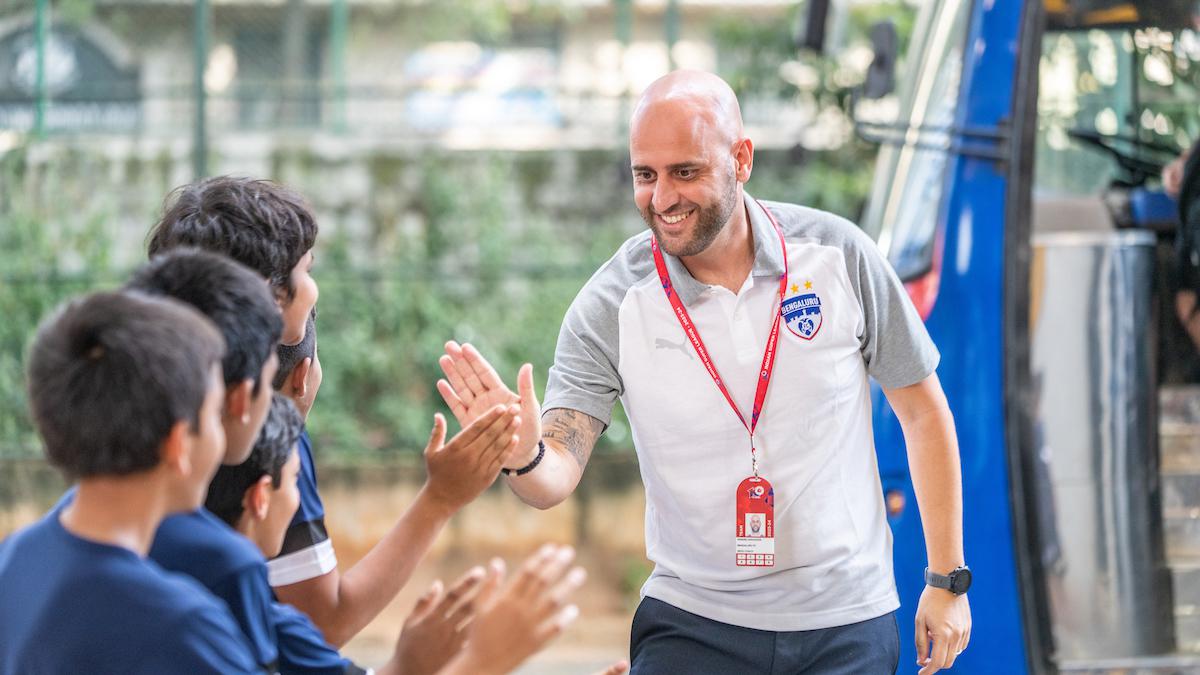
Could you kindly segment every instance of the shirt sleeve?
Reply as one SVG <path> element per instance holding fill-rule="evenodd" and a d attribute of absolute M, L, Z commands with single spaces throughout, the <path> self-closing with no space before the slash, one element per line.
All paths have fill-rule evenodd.
<path fill-rule="evenodd" d="M 584 288 L 569 307 L 560 330 L 553 364 L 549 372 L 542 409 L 565 408 L 580 411 L 608 425 L 616 399 L 623 393 L 623 384 L 618 371 L 619 329 L 618 321 L 619 291 L 603 281 L 603 269 Z"/>
<path fill-rule="evenodd" d="M 169 650 L 156 650 L 149 654 L 142 673 L 164 673 L 173 672 L 200 675 L 224 675 L 236 673 L 263 673 L 268 672 L 257 663 L 244 636 L 227 610 L 214 602 L 191 610 L 179 617 L 169 629 L 169 641 L 178 648 Z"/>
<path fill-rule="evenodd" d="M 300 505 L 286 533 L 280 555 L 268 562 L 270 586 L 276 587 L 297 583 L 322 576 L 336 568 L 337 562 L 336 555 L 325 526 L 323 504 L 319 494 L 311 443 L 306 430 L 301 436 L 299 445 L 300 469 L 298 480 L 300 495 Z"/>
<path fill-rule="evenodd" d="M 356 675 L 365 671 L 352 662 L 342 657 L 338 651 L 326 642 L 319 630 L 308 617 L 291 606 L 275 602 L 272 607 L 275 618 L 276 634 L 279 653 L 279 671 L 281 675 Z"/>
<path fill-rule="evenodd" d="M 278 658 L 272 618 L 273 599 L 264 566 L 258 565 L 252 568 L 242 570 L 224 579 L 212 590 L 216 596 L 224 600 L 243 633 L 249 642 L 257 662 L 265 667 L 273 667 Z"/>
<path fill-rule="evenodd" d="M 853 228 L 844 251 L 848 277 L 853 291 L 860 301 L 864 319 L 859 335 L 861 351 L 869 374 L 885 388 L 897 388 L 918 383 L 936 370 L 940 356 L 912 302 L 892 267 L 883 256 L 873 240 L 860 230 Z"/>

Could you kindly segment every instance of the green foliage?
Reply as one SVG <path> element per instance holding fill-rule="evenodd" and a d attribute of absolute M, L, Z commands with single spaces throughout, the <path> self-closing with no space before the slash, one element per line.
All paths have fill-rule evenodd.
<path fill-rule="evenodd" d="M 0 157 L 0 185 L 25 187 L 21 190 L 7 190 L 0 194 L 0 250 L 7 252 L 0 257 L 0 345 L 0 458 L 36 455 L 37 442 L 26 412 L 23 355 L 39 321 L 65 298 L 98 285 L 111 285 L 112 204 L 64 180 L 54 170 L 30 164 L 24 151 L 17 150 Z"/>
<path fill-rule="evenodd" d="M 641 556 L 626 555 L 621 557 L 619 578 L 618 580 L 620 593 L 629 609 L 635 609 L 640 599 L 640 590 L 653 571 L 654 565 Z"/>

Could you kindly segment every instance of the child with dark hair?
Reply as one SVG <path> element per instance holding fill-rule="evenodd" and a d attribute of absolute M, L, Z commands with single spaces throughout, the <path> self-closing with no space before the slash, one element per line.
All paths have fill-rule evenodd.
<path fill-rule="evenodd" d="M 269 563 L 270 580 L 278 597 L 307 613 L 335 646 L 344 644 L 374 618 L 398 593 L 449 518 L 493 483 L 515 447 L 518 406 L 499 405 L 447 442 L 445 419 L 437 414 L 425 455 L 429 478 L 417 498 L 392 529 L 364 558 L 342 575 L 337 568 L 337 559 L 324 524 L 324 509 L 319 496 L 310 442 L 306 432 L 300 440 L 301 506 L 290 527 L 282 555 Z M 303 345 L 319 292 L 309 272 L 318 229 L 315 220 L 299 195 L 273 182 L 220 176 L 176 189 L 148 242 L 152 257 L 179 246 L 194 246 L 225 254 L 255 270 L 271 284 L 284 315 L 283 350 Z M 302 358 L 284 377 L 282 388 L 306 414 L 317 387 L 307 383 L 321 377 L 313 336 L 312 359 Z"/>
<path fill-rule="evenodd" d="M 228 441 L 225 464 L 238 464 L 245 460 L 264 420 L 272 391 L 271 385 L 279 368 L 275 352 L 283 327 L 280 311 L 263 279 L 245 266 L 227 257 L 198 249 L 184 248 L 159 255 L 135 272 L 127 283 L 126 288 L 153 295 L 172 297 L 193 306 L 217 326 L 227 342 L 227 351 L 222 363 L 226 389 L 223 423 Z"/>
<path fill-rule="evenodd" d="M 285 326 L 282 337 L 283 344 L 297 344 L 303 337 L 304 325 L 317 301 L 318 289 L 310 274 L 314 260 L 312 251 L 318 231 L 315 219 L 302 197 L 276 182 L 220 175 L 176 188 L 168 198 L 164 213 L 149 235 L 148 252 L 151 258 L 174 248 L 190 246 L 221 253 L 251 268 L 267 280 L 283 312 Z"/>
<path fill-rule="evenodd" d="M 209 486 L 205 506 L 211 513 L 251 541 L 265 556 L 274 557 L 282 546 L 283 535 L 299 502 L 299 493 L 296 485 L 299 469 L 299 459 L 296 446 L 302 432 L 304 421 L 296 406 L 286 397 L 277 396 L 272 398 L 266 421 L 247 459 L 240 465 L 221 466 Z"/>
<path fill-rule="evenodd" d="M 290 607 L 274 602 L 267 578 L 266 558 L 277 554 L 283 543 L 283 537 L 300 500 L 297 484 L 299 461 L 296 445 L 303 429 L 303 418 L 293 403 L 285 397 L 277 396 L 272 399 L 265 424 L 246 461 L 236 466 L 221 466 L 210 485 L 205 503 L 207 509 L 261 552 L 252 570 L 245 572 L 246 585 L 260 598 L 271 616 L 270 630 L 278 651 L 277 667 L 280 673 L 357 673 L 363 670 L 343 657 L 328 644 L 308 618 Z"/>
<path fill-rule="evenodd" d="M 225 450 L 220 418 L 224 392 L 220 364 L 225 347 L 220 333 L 195 310 L 173 300 L 121 292 L 94 294 L 72 302 L 41 325 L 29 355 L 27 379 L 31 411 L 49 461 L 78 485 L 69 502 L 0 544 L 0 673 L 226 673 L 255 671 L 255 659 L 227 608 L 191 579 L 167 573 L 146 558 L 156 528 L 166 515 L 197 508 Z"/>
<path fill-rule="evenodd" d="M 477 597 L 481 583 L 494 594 L 503 568 L 494 567 L 486 580 L 482 568 L 468 573 L 442 598 L 437 586 L 422 598 L 404 626 L 393 657 L 379 672 L 411 675 L 503 673 L 518 664 L 557 633 L 557 628 L 543 632 L 541 624 L 563 625 L 574 616 L 574 611 L 559 612 L 550 593 L 568 593 L 582 582 L 582 571 L 567 572 L 569 550 L 555 549 L 555 559 L 547 558 L 544 565 L 528 566 L 526 578 L 548 572 L 550 584 L 540 592 L 524 586 L 510 589 L 508 603 L 500 603 L 498 598 Z M 285 397 L 274 397 L 265 425 L 247 460 L 239 466 L 222 466 L 210 485 L 205 506 L 255 545 L 265 557 L 277 554 L 301 498 L 296 485 L 300 461 L 296 448 L 304 423 L 297 407 Z M 273 607 L 280 656 L 279 673 L 353 673 L 362 671 L 331 647 L 308 617 L 294 608 L 276 603 Z M 463 643 L 469 641 L 470 634 L 459 627 L 474 617 L 477 603 L 491 602 L 480 618 L 504 639 L 477 639 L 464 651 Z M 270 594 L 264 563 L 259 578 L 259 593 Z M 541 604 L 540 614 L 528 610 Z M 623 668 L 606 671 L 613 674 L 623 672 Z"/>
<path fill-rule="evenodd" d="M 223 335 L 227 348 L 222 364 L 226 388 L 221 420 L 225 442 L 224 465 L 243 463 L 263 426 L 272 398 L 271 384 L 278 366 L 275 351 L 283 326 L 279 310 L 265 281 L 254 271 L 226 257 L 197 249 L 178 249 L 156 257 L 134 273 L 125 288 L 154 296 L 164 296 L 187 303 L 206 316 Z M 228 605 L 261 667 L 272 670 L 279 658 L 274 634 L 270 594 L 259 593 L 253 575 L 263 563 L 260 552 L 203 507 L 164 519 L 155 537 L 148 556 L 165 569 L 192 577 Z"/>

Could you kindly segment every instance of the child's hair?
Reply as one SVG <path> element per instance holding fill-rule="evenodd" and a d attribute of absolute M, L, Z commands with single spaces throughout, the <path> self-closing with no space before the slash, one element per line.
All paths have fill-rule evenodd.
<path fill-rule="evenodd" d="M 279 308 L 262 278 L 246 267 L 226 257 L 196 249 L 179 249 L 158 256 L 134 273 L 126 288 L 152 295 L 165 295 L 190 304 L 213 321 L 225 338 L 227 349 L 223 363 L 223 375 L 228 386 L 251 378 L 257 394 L 261 370 L 280 339 L 284 323 Z"/>
<path fill-rule="evenodd" d="M 161 445 L 177 422 L 184 420 L 197 430 L 200 410 L 211 385 L 212 369 L 223 358 L 224 342 L 216 328 L 197 311 L 178 301 L 128 292 L 100 292 L 69 301 L 40 325 L 28 357 L 27 389 L 33 420 L 42 438 L 47 459 L 70 480 L 106 475 L 124 475 L 150 469 L 159 463 Z"/>
<path fill-rule="evenodd" d="M 237 466 L 221 466 L 209 487 L 205 504 L 206 508 L 231 526 L 235 526 L 244 511 L 243 501 L 246 491 L 265 475 L 270 476 L 273 488 L 278 489 L 281 483 L 281 471 L 296 447 L 304 426 L 300 413 L 291 400 L 284 396 L 274 394 L 265 423 L 247 460 Z"/>
<path fill-rule="evenodd" d="M 176 188 L 167 199 L 163 215 L 149 234 L 148 253 L 152 257 L 166 250 L 181 246 L 193 246 L 224 254 L 253 269 L 266 279 L 279 298 L 289 301 L 294 297 L 295 289 L 290 275 L 305 253 L 313 247 L 318 231 L 315 219 L 302 197 L 293 191 L 275 182 L 241 177 L 222 176 L 205 179 Z"/>
<path fill-rule="evenodd" d="M 274 379 L 273 388 L 278 391 L 283 387 L 297 365 L 307 358 L 313 358 L 316 351 L 316 330 L 315 326 L 316 308 L 314 307 L 306 323 L 305 334 L 301 341 L 294 345 L 279 344 L 275 347 L 279 362 L 277 372 Z"/>

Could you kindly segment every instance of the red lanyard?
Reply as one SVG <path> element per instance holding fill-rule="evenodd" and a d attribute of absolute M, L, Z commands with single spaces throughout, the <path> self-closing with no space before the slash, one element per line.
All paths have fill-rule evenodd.
<path fill-rule="evenodd" d="M 680 324 L 706 369 L 750 436 L 753 476 L 758 477 L 756 450 L 754 442 L 754 434 L 765 400 L 773 371 L 780 327 L 781 313 L 777 307 L 773 311 L 773 321 L 764 354 L 752 410 L 751 421 L 747 423 L 720 376 L 689 314 L 673 288 L 667 267 L 656 238 L 651 236 L 651 245 L 655 263 L 664 292 Z M 781 306 L 786 294 L 788 274 L 786 245 L 782 231 L 775 219 L 766 207 L 758 204 L 767 215 L 779 237 L 783 258 L 783 272 L 780 277 L 779 293 Z"/>

